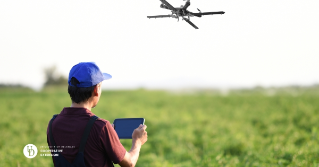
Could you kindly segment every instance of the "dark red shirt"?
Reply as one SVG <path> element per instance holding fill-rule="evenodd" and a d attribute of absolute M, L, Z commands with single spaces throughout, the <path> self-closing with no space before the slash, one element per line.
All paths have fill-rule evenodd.
<path fill-rule="evenodd" d="M 91 130 L 85 146 L 84 155 L 85 166 L 100 167 L 109 167 L 113 166 L 113 163 L 117 164 L 123 160 L 126 151 L 122 144 L 121 144 L 117 134 L 113 127 L 111 125 L 109 121 L 99 118 L 95 122 Z M 54 119 L 52 126 L 52 133 L 57 146 L 61 146 L 59 149 L 62 149 L 62 154 L 69 162 L 73 161 L 77 154 L 79 149 L 81 139 L 85 128 L 90 118 L 90 117 L 94 115 L 91 111 L 85 108 L 73 108 L 64 108 L 58 116 Z M 50 147 L 48 132 L 47 128 L 47 142 Z M 65 148 L 70 146 L 72 148 Z M 64 148 L 60 148 L 63 146 Z"/>

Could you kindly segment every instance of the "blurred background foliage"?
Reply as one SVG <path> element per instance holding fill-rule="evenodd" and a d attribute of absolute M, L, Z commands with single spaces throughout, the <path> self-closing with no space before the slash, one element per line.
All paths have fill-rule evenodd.
<path fill-rule="evenodd" d="M 112 123 L 115 118 L 138 117 L 145 117 L 148 135 L 148 140 L 141 150 L 137 166 L 227 166 L 319 166 L 319 102 L 319 85 L 306 87 L 292 86 L 278 88 L 274 87 L 270 88 L 257 87 L 250 89 L 220 90 L 208 89 L 193 89 L 169 91 L 143 90 L 145 89 L 131 90 L 103 91 L 99 104 L 92 112 Z M 50 157 L 40 156 L 41 151 L 34 159 L 29 159 L 24 156 L 22 150 L 26 144 L 35 144 L 40 151 L 42 145 L 47 147 L 46 138 L 46 129 L 49 121 L 53 115 L 59 113 L 65 107 L 70 106 L 71 101 L 67 92 L 67 79 L 57 72 L 55 66 L 53 66 L 44 70 L 46 81 L 42 90 L 37 92 L 22 85 L 12 85 L 0 84 L 0 166 L 54 166 Z M 131 140 L 123 139 L 122 143 L 128 151 L 131 146 Z"/>
<path fill-rule="evenodd" d="M 126 91 L 103 91 L 100 101 L 96 108 L 92 109 L 93 113 L 111 122 L 116 118 L 135 117 L 145 117 L 148 135 L 148 140 L 141 150 L 137 166 L 225 166 L 319 166 L 319 102 L 319 86 L 305 87 L 294 87 L 281 88 L 265 88 L 257 87 L 253 89 L 244 89 L 224 91 L 214 90 L 185 90 L 170 92 L 166 91 L 144 90 L 143 89 Z M 25 158 L 22 151 L 26 144 L 35 144 L 39 148 L 46 145 L 46 129 L 49 121 L 53 115 L 59 113 L 65 107 L 70 106 L 71 101 L 67 92 L 67 86 L 54 87 L 50 86 L 38 92 L 27 88 L 15 87 L 0 88 L 0 166 L 53 166 L 51 158 L 38 155 L 32 159 Z M 128 151 L 130 149 L 131 140 L 120 140 Z"/>
<path fill-rule="evenodd" d="M 53 86 L 64 86 L 68 84 L 68 79 L 64 76 L 58 72 L 56 66 L 52 66 L 44 69 L 45 79 L 44 87 Z"/>

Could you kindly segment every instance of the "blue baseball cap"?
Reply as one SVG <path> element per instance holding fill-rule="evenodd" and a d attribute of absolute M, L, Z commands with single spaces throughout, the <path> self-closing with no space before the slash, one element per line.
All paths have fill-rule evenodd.
<path fill-rule="evenodd" d="M 81 62 L 81 63 L 74 65 L 70 71 L 68 80 L 68 84 L 71 86 L 82 87 L 91 87 L 95 85 L 96 85 L 104 80 L 111 79 L 112 77 L 111 75 L 106 73 L 102 73 L 97 65 L 93 62 Z M 73 77 L 75 78 L 81 83 L 74 85 L 71 84 L 71 79 Z"/>

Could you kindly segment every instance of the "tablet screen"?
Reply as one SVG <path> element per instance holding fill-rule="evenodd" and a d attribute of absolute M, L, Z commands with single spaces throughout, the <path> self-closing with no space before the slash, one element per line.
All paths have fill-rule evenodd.
<path fill-rule="evenodd" d="M 114 122 L 114 126 L 115 130 L 117 133 L 120 139 L 132 139 L 132 134 L 135 129 L 139 127 L 140 124 L 144 125 L 144 118 L 122 118 L 118 119 L 115 119 Z"/>

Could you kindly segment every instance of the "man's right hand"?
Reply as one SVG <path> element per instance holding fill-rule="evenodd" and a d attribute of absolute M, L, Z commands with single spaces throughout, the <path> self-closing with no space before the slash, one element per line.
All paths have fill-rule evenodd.
<path fill-rule="evenodd" d="M 123 160 L 118 164 L 122 167 L 133 167 L 135 166 L 138 159 L 140 150 L 142 145 L 147 141 L 147 133 L 145 130 L 147 126 L 145 125 L 141 125 L 133 131 L 132 138 L 132 147 L 130 151 L 125 153 Z"/>
<path fill-rule="evenodd" d="M 145 125 L 140 124 L 140 126 L 133 131 L 132 138 L 132 142 L 137 142 L 141 144 L 142 146 L 147 140 L 147 132 L 144 130 L 148 127 Z"/>

